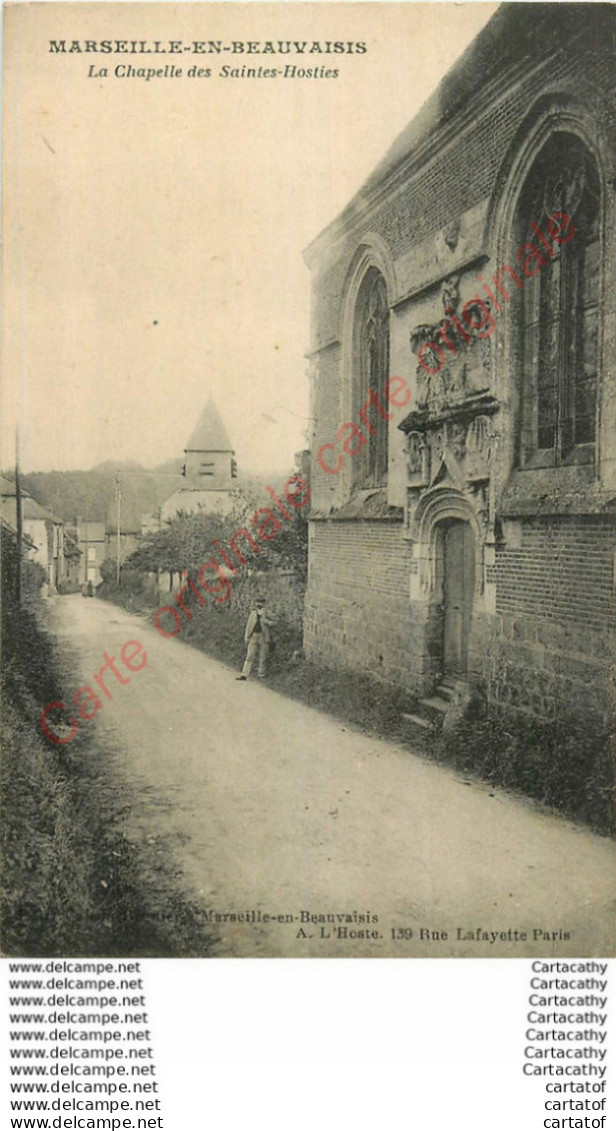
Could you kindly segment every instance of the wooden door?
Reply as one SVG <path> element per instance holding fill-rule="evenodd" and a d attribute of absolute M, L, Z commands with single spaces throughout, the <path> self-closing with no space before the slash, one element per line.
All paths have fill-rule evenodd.
<path fill-rule="evenodd" d="M 467 674 L 468 644 L 472 621 L 474 586 L 474 549 L 472 532 L 468 522 L 456 520 L 446 526 L 444 533 L 443 560 L 444 604 L 443 665 L 444 674 L 462 677 Z"/>

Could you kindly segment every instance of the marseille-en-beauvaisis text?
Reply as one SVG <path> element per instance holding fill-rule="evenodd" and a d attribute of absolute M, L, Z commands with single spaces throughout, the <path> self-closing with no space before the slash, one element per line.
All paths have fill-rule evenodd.
<path fill-rule="evenodd" d="M 366 43 L 361 41 L 309 41 L 305 40 L 251 41 L 236 41 L 208 40 L 198 41 L 168 40 L 137 40 L 115 39 L 91 40 L 53 40 L 49 40 L 49 52 L 57 54 L 71 53 L 75 54 L 88 53 L 145 55 L 178 54 L 188 53 L 200 55 L 214 55 L 223 53 L 253 55 L 292 55 L 365 54 L 368 49 Z"/>

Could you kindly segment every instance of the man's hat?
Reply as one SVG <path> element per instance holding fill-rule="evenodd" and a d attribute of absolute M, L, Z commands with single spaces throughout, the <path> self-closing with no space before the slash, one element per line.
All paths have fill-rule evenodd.
<path fill-rule="evenodd" d="M 258 605 L 265 605 L 266 602 L 264 597 L 259 595 L 256 599 L 255 603 Z"/>

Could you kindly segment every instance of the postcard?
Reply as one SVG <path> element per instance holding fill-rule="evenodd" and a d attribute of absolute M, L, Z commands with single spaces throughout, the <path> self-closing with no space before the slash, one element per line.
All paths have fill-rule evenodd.
<path fill-rule="evenodd" d="M 614 595 L 616 524 L 614 7 L 606 4 L 370 3 L 6 3 L 4 7 L 4 286 L 2 520 L 4 955 L 45 960 L 181 958 L 537 959 L 538 994 L 549 999 L 553 978 L 601 979 L 593 963 L 614 956 Z"/>

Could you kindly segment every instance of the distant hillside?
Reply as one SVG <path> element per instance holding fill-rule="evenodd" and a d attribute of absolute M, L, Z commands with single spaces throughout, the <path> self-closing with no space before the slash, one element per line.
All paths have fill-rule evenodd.
<path fill-rule="evenodd" d="M 159 465 L 153 469 L 153 473 L 162 475 L 167 474 L 181 475 L 184 459 L 182 458 L 173 458 Z"/>
<path fill-rule="evenodd" d="M 100 472 L 104 474 L 113 474 L 118 470 L 126 470 L 143 471 L 141 465 L 133 461 L 118 461 L 108 460 L 102 462 L 91 469 L 94 472 Z"/>
<path fill-rule="evenodd" d="M 96 469 L 87 471 L 47 472 L 35 472 L 22 477 L 24 486 L 38 501 L 71 525 L 79 515 L 85 520 L 106 522 L 110 505 L 116 497 L 116 470 L 119 465 L 110 463 Z M 134 464 L 120 466 L 123 494 L 130 497 L 132 507 L 142 514 L 155 512 L 166 497 L 174 490 L 178 480 L 172 473 L 164 474 L 148 472 Z"/>
<path fill-rule="evenodd" d="M 86 520 L 106 523 L 109 510 L 115 499 L 116 470 L 121 472 L 123 494 L 132 511 L 142 515 L 154 513 L 171 494 L 186 482 L 181 478 L 182 459 L 171 459 L 148 471 L 138 464 L 127 461 L 121 463 L 108 461 L 89 471 L 67 471 L 35 472 L 22 476 L 23 486 L 40 503 L 69 524 L 73 524 L 78 516 Z M 243 491 L 250 502 L 263 505 L 268 501 L 267 486 L 280 493 L 288 477 L 293 473 L 290 468 L 287 474 L 260 475 L 240 472 L 237 481 L 238 488 Z"/>
<path fill-rule="evenodd" d="M 92 470 L 94 471 L 44 472 L 37 472 L 22 476 L 23 485 L 35 499 L 69 524 L 74 523 L 77 516 L 94 521 L 105 522 L 109 504 L 113 497 L 114 477 L 111 473 Z"/>

